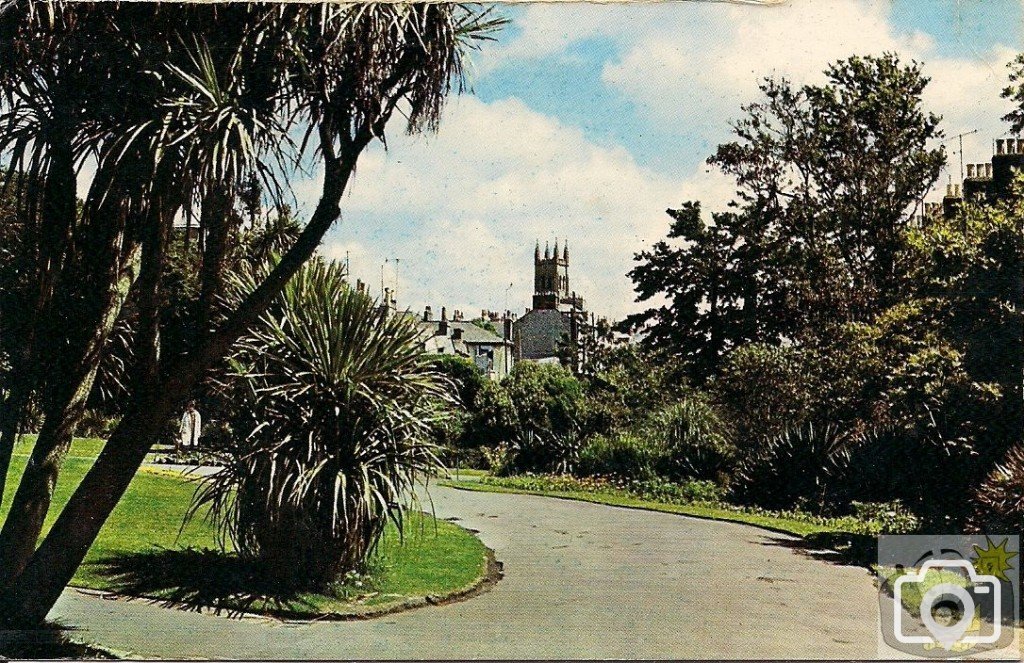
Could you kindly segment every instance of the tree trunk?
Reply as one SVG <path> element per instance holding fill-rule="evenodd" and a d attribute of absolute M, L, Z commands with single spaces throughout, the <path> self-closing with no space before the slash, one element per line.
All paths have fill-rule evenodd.
<path fill-rule="evenodd" d="M 74 431 L 81 419 L 99 367 L 104 346 L 118 318 L 127 290 L 134 278 L 134 261 L 129 253 L 129 269 L 118 269 L 121 235 L 117 234 L 108 248 L 112 252 L 113 268 L 120 272 L 107 291 L 99 294 L 94 304 L 93 315 L 82 315 L 75 323 L 80 334 L 92 334 L 82 342 L 66 345 L 57 366 L 58 379 L 50 381 L 44 405 L 45 419 L 0 534 L 0 587 L 5 586 L 23 570 L 33 552 L 47 514 L 61 468 L 69 450 Z M 91 254 L 99 262 L 103 262 L 102 256 Z"/>
<path fill-rule="evenodd" d="M 23 330 L 20 356 L 16 365 L 18 377 L 10 398 L 5 403 L 2 426 L 0 426 L 0 501 L 3 496 L 12 453 L 24 410 L 39 382 L 39 366 L 46 364 L 46 352 L 41 352 L 39 348 L 51 349 L 57 347 L 53 335 L 55 330 L 51 320 L 54 289 L 68 254 L 72 232 L 77 214 L 77 185 L 70 131 L 54 131 L 50 144 L 51 159 L 42 194 L 42 204 L 36 250 L 36 262 L 33 272 L 31 303 L 20 302 L 30 309 L 21 313 L 29 319 Z"/>
<path fill-rule="evenodd" d="M 215 333 L 210 334 L 197 351 L 180 358 L 165 373 L 163 378 L 139 385 L 130 408 L 113 433 L 94 464 L 21 574 L 0 595 L 0 627 L 17 628 L 35 627 L 42 622 L 81 563 L 100 530 L 140 467 L 162 424 L 200 382 L 204 373 L 257 319 L 295 273 L 312 255 L 327 231 L 340 214 L 340 200 L 359 154 L 374 134 L 368 127 L 356 141 L 350 142 L 344 159 L 338 159 L 329 154 L 330 146 L 325 149 L 325 173 L 323 194 L 310 221 L 294 245 L 265 280 L 245 300 Z M 159 345 L 148 331 L 148 338 L 140 336 L 141 341 L 150 353 Z M 143 270 L 149 268 L 145 256 Z"/>

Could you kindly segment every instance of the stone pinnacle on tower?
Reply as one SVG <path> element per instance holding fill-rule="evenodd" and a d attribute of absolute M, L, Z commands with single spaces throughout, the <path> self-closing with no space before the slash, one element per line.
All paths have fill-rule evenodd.
<path fill-rule="evenodd" d="M 568 262 L 569 258 L 568 245 L 568 241 L 566 240 L 564 247 L 563 253 L 563 257 L 564 261 Z"/>
<path fill-rule="evenodd" d="M 558 241 L 556 237 L 554 244 L 553 258 L 554 257 L 557 261 L 559 254 L 559 250 Z"/>
<path fill-rule="evenodd" d="M 539 240 L 537 240 L 535 248 L 535 261 L 539 261 L 540 259 Z"/>
<path fill-rule="evenodd" d="M 546 259 L 550 259 L 550 246 L 548 242 L 547 243 L 546 241 L 544 258 Z"/>

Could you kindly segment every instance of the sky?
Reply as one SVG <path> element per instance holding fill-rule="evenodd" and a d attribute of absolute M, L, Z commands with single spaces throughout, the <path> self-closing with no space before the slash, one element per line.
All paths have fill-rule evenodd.
<path fill-rule="evenodd" d="M 729 121 L 739 117 L 741 105 L 757 100 L 757 83 L 766 76 L 784 76 L 796 82 L 820 82 L 827 63 L 844 57 L 892 51 L 921 63 L 931 82 L 925 94 L 925 108 L 942 115 L 952 172 L 943 174 L 934 199 L 950 178 L 960 179 L 959 132 L 978 131 L 963 139 L 966 163 L 987 162 L 995 138 L 1006 135 L 1007 102 L 998 94 L 1007 81 L 1007 64 L 1022 47 L 1024 0 L 791 0 L 775 7 L 704 1 L 624 4 L 559 3 L 498 6 L 510 22 L 495 41 L 471 56 L 468 79 L 472 92 L 450 101 L 436 135 L 405 136 L 398 125 L 391 127 L 387 149 L 374 145 L 363 156 L 342 205 L 342 217 L 321 245 L 321 254 L 350 262 L 352 277 L 364 279 L 377 296 L 381 282 L 397 291 L 398 307 L 419 311 L 425 305 L 477 315 L 483 309 L 524 313 L 532 298 L 534 242 L 569 244 L 571 288 L 584 296 L 589 310 L 616 320 L 639 308 L 627 275 L 635 253 L 665 236 L 670 221 L 664 210 L 698 199 L 708 211 L 724 207 L 733 191 L 729 181 L 705 164 L 717 145 L 730 139 Z M 300 213 L 309 214 L 315 206 L 321 175 L 315 172 L 293 184 Z"/>

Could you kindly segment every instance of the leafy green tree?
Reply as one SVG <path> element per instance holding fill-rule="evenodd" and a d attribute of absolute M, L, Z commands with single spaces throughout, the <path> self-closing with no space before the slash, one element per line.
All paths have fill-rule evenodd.
<path fill-rule="evenodd" d="M 672 219 L 667 239 L 679 241 L 677 246 L 661 240 L 650 250 L 636 254 L 637 265 L 630 273 L 640 303 L 663 297 L 665 304 L 625 318 L 624 327 L 644 330 L 644 346 L 673 353 L 688 363 L 691 376 L 699 382 L 715 372 L 725 354 L 742 343 L 778 338 L 768 318 L 771 308 L 766 305 L 772 285 L 759 277 L 767 271 L 763 263 L 766 258 L 763 233 L 755 218 L 732 213 L 714 215 L 711 224 L 701 218 L 700 204 L 691 202 L 667 213 Z"/>
<path fill-rule="evenodd" d="M 812 324 L 837 320 L 865 320 L 899 299 L 904 276 L 898 260 L 908 229 L 924 195 L 933 187 L 946 157 L 934 141 L 942 136 L 938 116 L 923 110 L 922 95 L 929 81 L 916 62 L 904 66 L 894 53 L 880 56 L 853 57 L 833 63 L 825 69 L 826 84 L 796 87 L 788 81 L 767 79 L 761 86 L 763 100 L 744 107 L 745 117 L 733 125 L 737 140 L 721 146 L 709 162 L 736 179 L 740 203 L 748 213 L 760 215 L 778 241 L 781 253 L 774 262 L 782 269 L 776 278 L 790 292 L 788 314 Z"/>
<path fill-rule="evenodd" d="M 629 325 L 646 327 L 647 344 L 688 358 L 697 382 L 711 377 L 728 351 L 748 342 L 775 343 L 784 338 L 795 341 L 846 322 L 868 322 L 907 293 L 906 266 L 901 261 L 909 227 L 923 197 L 933 185 L 944 162 L 944 152 L 932 146 L 941 135 L 938 117 L 922 109 L 922 94 L 928 82 L 918 64 L 902 65 L 894 54 L 851 58 L 831 64 L 825 71 L 826 84 L 797 86 L 786 80 L 767 79 L 761 86 L 762 99 L 743 108 L 744 117 L 732 125 L 736 140 L 719 146 L 708 162 L 736 180 L 734 210 L 703 222 L 696 202 L 668 212 L 674 218 L 668 238 L 680 240 L 678 247 L 663 241 L 636 256 L 638 264 L 630 274 L 641 302 L 663 297 L 666 303 L 628 319 Z"/>
<path fill-rule="evenodd" d="M 588 367 L 588 375 L 585 381 L 586 395 L 581 414 L 581 429 L 585 436 L 599 434 L 608 435 L 618 430 L 631 429 L 643 423 L 651 414 L 683 398 L 690 390 L 682 363 L 666 353 L 651 352 L 636 344 L 631 344 L 599 349 Z"/>

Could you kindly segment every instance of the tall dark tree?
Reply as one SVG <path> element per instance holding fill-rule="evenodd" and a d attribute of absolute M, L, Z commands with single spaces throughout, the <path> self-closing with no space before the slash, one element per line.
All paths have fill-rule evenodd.
<path fill-rule="evenodd" d="M 672 219 L 667 238 L 678 242 L 659 241 L 649 250 L 636 255 L 637 266 L 630 272 L 640 302 L 664 298 L 662 305 L 628 317 L 623 323 L 626 327 L 643 329 L 647 346 L 669 350 L 688 363 L 691 374 L 698 379 L 714 372 L 722 356 L 737 345 L 773 336 L 773 328 L 766 316 L 770 285 L 762 280 L 765 249 L 757 219 L 733 213 L 714 214 L 711 224 L 702 218 L 700 204 L 692 202 L 666 212 Z"/>
<path fill-rule="evenodd" d="M 908 226 L 944 163 L 944 154 L 934 143 L 941 135 L 938 117 L 923 110 L 921 96 L 928 82 L 917 64 L 902 65 L 894 54 L 875 57 L 849 57 L 826 68 L 826 84 L 797 86 L 786 80 L 767 79 L 761 86 L 763 99 L 744 107 L 745 117 L 734 124 L 735 141 L 721 145 L 709 162 L 735 179 L 737 189 L 731 212 L 713 215 L 710 223 L 701 219 L 699 205 L 690 203 L 668 213 L 674 218 L 667 238 L 679 240 L 678 247 L 663 241 L 636 256 L 638 264 L 630 274 L 641 302 L 665 298 L 664 304 L 627 319 L 627 324 L 645 328 L 649 345 L 686 356 L 698 381 L 707 377 L 727 350 L 747 341 L 776 342 L 783 338 L 794 340 L 841 323 L 871 320 L 906 293 L 906 267 L 901 264 Z"/>

